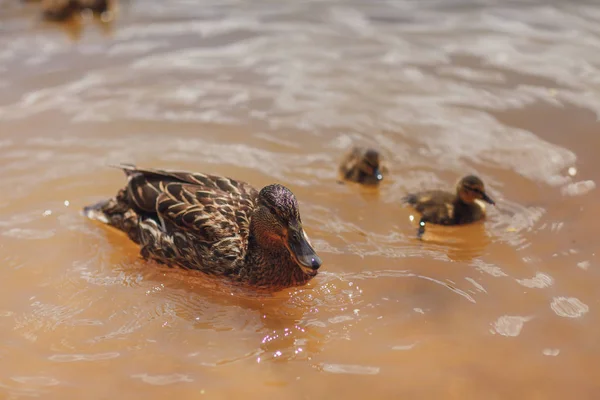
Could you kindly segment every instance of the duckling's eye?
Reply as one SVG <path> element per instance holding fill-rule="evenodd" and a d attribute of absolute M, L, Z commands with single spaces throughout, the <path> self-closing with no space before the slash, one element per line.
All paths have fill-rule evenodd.
<path fill-rule="evenodd" d="M 368 166 L 372 168 L 376 168 L 378 163 L 375 161 L 370 160 L 366 160 L 365 162 Z"/>
<path fill-rule="evenodd" d="M 482 192 L 477 188 L 476 188 L 468 186 L 464 186 L 464 189 L 469 192 L 474 192 L 472 193 L 480 194 L 481 196 Z"/>

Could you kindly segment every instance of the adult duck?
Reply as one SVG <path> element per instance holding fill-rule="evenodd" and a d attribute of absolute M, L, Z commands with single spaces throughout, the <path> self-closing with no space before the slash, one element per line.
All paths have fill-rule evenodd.
<path fill-rule="evenodd" d="M 311 245 L 303 228 L 297 199 L 289 189 L 279 184 L 269 185 L 258 191 L 247 183 L 220 176 L 189 172 L 138 168 L 132 165 L 120 165 L 127 178 L 127 184 L 112 198 L 84 208 L 84 215 L 114 227 L 126 233 L 132 241 L 140 245 L 142 258 L 155 260 L 166 265 L 201 271 L 208 275 L 223 277 L 252 287 L 276 290 L 304 284 L 315 277 L 322 262 Z"/>

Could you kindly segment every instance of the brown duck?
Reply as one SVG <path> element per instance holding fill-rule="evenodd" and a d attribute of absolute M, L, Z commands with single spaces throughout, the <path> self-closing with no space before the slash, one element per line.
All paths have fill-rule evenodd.
<path fill-rule="evenodd" d="M 383 173 L 386 170 L 381 165 L 382 158 L 376 150 L 368 148 L 353 147 L 343 158 L 339 167 L 339 173 L 344 179 L 350 181 L 368 185 L 378 185 L 383 179 Z"/>
<path fill-rule="evenodd" d="M 97 14 L 101 14 L 110 10 L 114 5 L 114 0 L 78 0 L 80 8 L 85 10 L 89 10 Z"/>
<path fill-rule="evenodd" d="M 80 10 L 80 6 L 77 0 L 43 0 L 41 3 L 43 16 L 48 20 L 55 21 L 64 21 L 70 18 L 77 12 Z"/>
<path fill-rule="evenodd" d="M 84 10 L 89 10 L 97 14 L 101 14 L 112 9 L 112 0 L 43 0 L 41 3 L 43 16 L 48 20 L 55 21 L 66 21 L 78 13 Z"/>
<path fill-rule="evenodd" d="M 421 214 L 421 218 L 419 222 L 418 237 L 421 238 L 425 231 L 425 224 L 428 223 L 444 225 L 459 225 L 472 223 L 480 220 L 485 217 L 485 206 L 479 199 L 495 206 L 495 202 L 486 194 L 484 185 L 481 179 L 474 175 L 470 175 L 461 179 L 457 185 L 455 194 L 438 190 L 421 192 L 414 194 L 409 194 L 402 199 L 403 203 L 410 205 Z"/>
<path fill-rule="evenodd" d="M 88 217 L 112 226 L 126 233 L 132 241 L 140 245 L 142 256 L 169 265 L 200 271 L 209 275 L 224 277 L 245 285 L 273 290 L 304 284 L 313 278 L 321 265 L 321 260 L 311 245 L 303 228 L 297 200 L 293 193 L 283 185 L 273 184 L 265 187 L 259 192 L 247 183 L 224 177 L 190 172 L 138 168 L 131 165 L 120 165 L 128 179 L 126 186 L 114 197 L 85 208 L 83 213 Z"/>

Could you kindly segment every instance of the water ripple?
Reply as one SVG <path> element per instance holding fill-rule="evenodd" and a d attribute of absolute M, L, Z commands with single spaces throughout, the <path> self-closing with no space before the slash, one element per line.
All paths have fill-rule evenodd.
<path fill-rule="evenodd" d="M 111 359 L 116 358 L 120 356 L 120 352 L 105 352 L 107 353 L 85 354 L 56 354 L 49 357 L 50 361 L 62 363 L 67 362 L 92 361 L 99 361 Z"/>
<path fill-rule="evenodd" d="M 516 337 L 520 334 L 525 322 L 531 321 L 531 317 L 511 316 L 506 315 L 499 318 L 493 325 L 495 332 L 503 336 Z"/>
<path fill-rule="evenodd" d="M 135 374 L 130 377 L 142 380 L 143 382 L 152 385 L 160 385 L 158 386 L 168 385 L 176 383 L 191 382 L 195 381 L 188 375 L 182 374 L 158 375 L 140 374 Z"/>
<path fill-rule="evenodd" d="M 324 363 L 319 366 L 322 371 L 331 373 L 336 374 L 342 374 L 365 375 L 377 375 L 380 371 L 379 367 L 357 365 L 347 364 L 338 364 Z"/>
<path fill-rule="evenodd" d="M 565 135 L 544 118 L 554 112 L 571 117 L 571 108 L 600 116 L 600 7 L 592 2 L 503 2 L 499 1 L 319 0 L 292 2 L 221 0 L 159 2 L 150 0 L 128 8 L 106 37 L 93 31 L 72 44 L 50 27 L 30 23 L 32 6 L 11 1 L 0 4 L 0 164 L 4 173 L 0 178 L 0 259 L 3 263 L 2 358 L 14 367 L 0 382 L 10 396 L 73 397 L 53 390 L 74 388 L 62 379 L 67 372 L 87 386 L 87 370 L 115 364 L 114 381 L 119 391 L 123 377 L 144 397 L 158 390 L 188 388 L 198 394 L 205 385 L 234 390 L 226 379 L 201 379 L 208 371 L 246 375 L 247 392 L 276 380 L 290 386 L 299 378 L 315 380 L 303 389 L 330 387 L 338 394 L 359 375 L 372 375 L 369 395 L 389 397 L 383 377 L 404 374 L 397 359 L 410 358 L 416 391 L 435 390 L 419 384 L 422 373 L 440 372 L 439 392 L 454 391 L 463 367 L 486 371 L 496 359 L 479 356 L 489 332 L 476 327 L 482 321 L 507 344 L 507 355 L 535 354 L 520 359 L 535 381 L 558 376 L 534 355 L 556 356 L 565 349 L 571 356 L 585 340 L 571 335 L 581 316 L 593 325 L 594 253 L 586 248 L 594 237 L 577 228 L 597 185 L 579 141 L 564 142 Z M 133 162 L 146 166 L 191 169 L 237 177 L 259 186 L 276 181 L 291 187 L 301 203 L 303 221 L 325 263 L 323 270 L 310 284 L 271 295 L 248 293 L 212 279 L 138 261 L 138 250 L 121 236 L 82 219 L 78 212 L 83 205 L 113 193 L 124 181 L 121 173 L 106 168 L 106 163 Z M 467 171 L 480 175 L 497 204 L 484 223 L 463 227 L 433 227 L 427 240 L 415 240 L 416 228 L 399 202 L 406 192 L 432 188 L 449 189 Z M 340 155 L 355 143 L 380 148 L 391 171 L 377 191 L 335 183 Z M 539 345 L 532 317 L 506 313 L 511 304 L 534 304 L 540 298 L 553 313 L 531 312 L 542 324 L 551 324 L 552 341 Z M 185 367 L 177 372 L 130 368 L 140 355 L 157 358 Z M 581 351 L 562 361 L 585 371 L 594 358 Z M 525 129 L 502 121 L 514 113 L 523 113 L 533 127 Z M 555 296 L 557 287 L 577 287 L 576 297 Z M 486 381 L 478 378 L 475 390 L 457 395 L 474 398 Z M 587 375 L 573 368 L 578 389 Z M 565 263 L 551 255 L 568 256 L 568 278 L 563 273 Z M 465 353 L 456 338 L 475 349 Z M 540 107 L 543 117 L 529 116 Z"/>
<path fill-rule="evenodd" d="M 582 302 L 578 299 L 573 297 L 564 297 L 560 296 L 554 298 L 551 304 L 551 308 L 557 315 L 561 317 L 572 318 L 577 318 L 582 316 L 589 311 L 589 306 Z"/>

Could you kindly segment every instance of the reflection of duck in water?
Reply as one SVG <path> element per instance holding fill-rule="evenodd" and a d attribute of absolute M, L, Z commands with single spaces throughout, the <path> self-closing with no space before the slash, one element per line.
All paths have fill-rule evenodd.
<path fill-rule="evenodd" d="M 339 168 L 340 175 L 346 180 L 369 185 L 376 185 L 380 183 L 383 178 L 383 172 L 386 172 L 384 167 L 381 166 L 381 155 L 375 150 L 366 148 L 354 147 L 344 157 Z"/>
<path fill-rule="evenodd" d="M 484 185 L 480 178 L 471 175 L 463 178 L 458 182 L 455 194 L 438 190 L 432 191 L 426 191 L 414 194 L 409 194 L 402 199 L 404 203 L 410 205 L 418 212 L 422 215 L 419 224 L 418 237 L 421 238 L 425 231 L 425 224 L 428 223 L 444 225 L 459 225 L 466 224 L 478 221 L 485 217 L 485 205 L 479 200 L 482 200 L 495 206 L 495 202 L 485 193 Z"/>
<path fill-rule="evenodd" d="M 128 178 L 127 186 L 120 190 L 117 196 L 84 209 L 84 215 L 115 227 L 128 234 L 131 240 L 140 245 L 142 256 L 168 265 L 201 271 L 209 275 L 224 277 L 253 287 L 275 290 L 306 283 L 316 275 L 322 262 L 313 249 L 303 229 L 296 198 L 290 190 L 279 184 L 266 186 L 259 192 L 247 183 L 223 177 L 188 172 L 142 169 L 127 165 L 121 166 Z"/>

